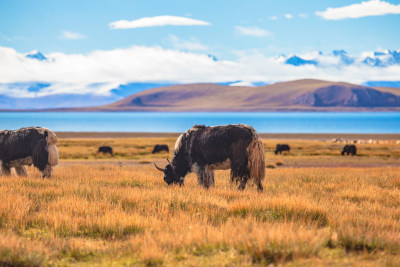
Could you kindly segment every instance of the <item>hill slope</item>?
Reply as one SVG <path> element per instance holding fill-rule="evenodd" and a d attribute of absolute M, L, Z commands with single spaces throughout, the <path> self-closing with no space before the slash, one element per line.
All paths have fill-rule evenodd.
<path fill-rule="evenodd" d="M 305 79 L 257 87 L 228 86 L 212 84 L 191 84 L 162 87 L 147 90 L 134 94 L 114 103 L 99 107 L 83 109 L 84 110 L 135 111 L 269 111 L 320 110 L 333 111 L 384 110 L 400 110 L 400 89 L 392 88 L 376 88 L 338 82 L 332 82 L 317 80 Z"/>

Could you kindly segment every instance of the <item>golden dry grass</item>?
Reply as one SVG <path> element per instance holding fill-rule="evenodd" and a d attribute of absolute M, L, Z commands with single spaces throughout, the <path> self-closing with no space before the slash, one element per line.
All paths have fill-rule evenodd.
<path fill-rule="evenodd" d="M 161 180 L 162 175 L 149 164 L 136 164 L 140 161 L 160 160 L 169 154 L 149 155 L 149 149 L 156 143 L 173 144 L 174 139 L 131 139 L 111 140 L 114 150 L 129 151 L 123 155 L 119 154 L 116 159 L 101 159 L 99 164 L 86 164 L 96 159 L 95 148 L 108 140 L 61 140 L 59 147 L 62 165 L 55 168 L 52 180 L 42 180 L 38 171 L 28 167 L 29 178 L 13 177 L 0 177 L 0 265 L 9 266 L 87 265 L 118 266 L 124 265 L 153 266 L 244 266 L 273 264 L 277 265 L 314 266 L 326 265 L 335 266 L 374 266 L 378 265 L 395 266 L 400 265 L 400 167 L 398 163 L 399 146 L 390 146 L 387 151 L 378 145 L 365 145 L 372 154 L 358 157 L 344 157 L 329 154 L 335 150 L 333 144 L 319 141 L 298 141 L 288 142 L 294 148 L 290 155 L 274 156 L 271 150 L 276 141 L 265 141 L 268 165 L 280 161 L 284 164 L 267 170 L 267 178 L 264 182 L 264 192 L 259 194 L 251 184 L 242 192 L 229 183 L 229 171 L 219 171 L 216 175 L 216 186 L 208 190 L 199 187 L 193 174 L 187 176 L 184 187 L 174 186 L 169 187 Z M 327 168 L 319 167 L 335 160 L 344 163 L 346 159 L 362 167 L 356 168 L 336 166 Z M 114 164 L 127 158 L 132 158 L 135 164 Z M 309 155 L 313 145 L 320 150 L 319 155 Z M 381 166 L 372 168 L 367 166 L 377 161 Z M 314 163 L 313 167 L 303 167 L 311 159 Z M 295 167 L 297 163 L 300 168 L 286 168 L 286 164 Z M 138 156 L 134 154 L 141 151 L 145 153 Z"/>
<path fill-rule="evenodd" d="M 165 155 L 165 158 L 171 154 L 174 147 L 176 138 L 122 138 L 110 139 L 112 138 L 104 139 L 61 139 L 57 146 L 59 150 L 61 160 L 104 159 L 112 159 L 108 154 L 104 155 L 101 153 L 97 153 L 98 147 L 104 145 L 113 147 L 114 157 L 113 159 L 134 159 L 141 160 L 159 158 Z M 170 149 L 170 154 L 164 152 L 153 155 L 151 153 L 155 144 L 167 144 Z"/>
<path fill-rule="evenodd" d="M 302 167 L 307 166 L 326 166 L 330 165 L 337 166 L 350 165 L 352 166 L 357 165 L 361 166 L 366 164 L 373 165 L 395 165 L 399 163 L 400 157 L 400 145 L 388 144 L 357 144 L 357 151 L 358 155 L 356 157 L 346 156 L 340 156 L 341 150 L 345 144 L 319 140 L 263 140 L 266 154 L 266 160 L 268 164 L 275 164 L 278 160 L 286 166 Z M 150 162 L 157 159 L 165 159 L 171 156 L 175 144 L 176 138 L 172 137 L 158 138 L 117 138 L 89 139 L 85 138 L 79 139 L 61 139 L 58 145 L 61 161 L 75 161 L 88 160 L 102 162 L 106 161 L 133 160 L 144 162 Z M 286 143 L 290 145 L 291 149 L 290 153 L 285 152 L 281 155 L 275 155 L 273 152 L 277 143 Z M 104 145 L 109 145 L 113 147 L 115 157 L 99 154 L 97 152 L 98 147 Z M 170 153 L 163 152 L 158 154 L 150 154 L 155 144 L 167 144 L 170 149 Z"/>

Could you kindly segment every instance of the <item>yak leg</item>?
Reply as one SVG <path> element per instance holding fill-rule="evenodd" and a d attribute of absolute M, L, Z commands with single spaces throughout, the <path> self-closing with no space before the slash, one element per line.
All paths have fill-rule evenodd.
<path fill-rule="evenodd" d="M 2 170 L 1 175 L 10 176 L 11 174 L 11 169 L 8 167 L 6 167 L 2 166 Z"/>
<path fill-rule="evenodd" d="M 210 182 L 210 186 L 214 187 L 215 186 L 214 171 L 210 171 L 210 176 L 209 180 Z"/>
<path fill-rule="evenodd" d="M 205 173 L 203 180 L 203 185 L 205 188 L 209 188 L 210 186 L 214 186 L 215 182 L 214 181 L 214 174 L 213 170 L 208 167 L 210 166 L 206 166 L 204 169 L 204 175 Z"/>
<path fill-rule="evenodd" d="M 247 182 L 249 179 L 249 171 L 247 168 L 247 171 L 242 170 L 234 171 L 232 169 L 231 174 L 231 178 L 232 180 L 233 178 L 232 177 L 236 177 L 234 179 L 236 182 L 237 185 L 238 181 L 240 183 L 238 188 L 239 190 L 243 190 L 246 186 Z"/>
<path fill-rule="evenodd" d="M 19 176 L 23 176 L 27 177 L 28 175 L 26 170 L 24 166 L 16 166 L 15 168 L 14 166 L 17 175 Z"/>
<path fill-rule="evenodd" d="M 198 183 L 199 185 L 204 186 L 204 176 L 205 172 L 204 171 L 204 167 L 197 167 L 196 170 L 197 177 Z"/>
<path fill-rule="evenodd" d="M 243 190 L 246 186 L 246 184 L 250 176 L 250 171 L 248 167 L 248 155 L 241 155 L 243 156 L 237 159 L 231 159 L 231 182 L 235 181 L 236 183 L 240 182 L 240 184 L 238 188 L 239 190 Z"/>
<path fill-rule="evenodd" d="M 261 181 L 257 184 L 257 189 L 259 192 L 263 192 L 263 187 Z"/>
<path fill-rule="evenodd" d="M 9 164 L 2 162 L 1 167 L 0 175 L 1 173 L 1 175 L 10 176 L 11 174 L 11 167 L 10 169 Z"/>
<path fill-rule="evenodd" d="M 242 176 L 244 177 L 240 177 L 240 184 L 238 188 L 240 190 L 244 190 L 246 186 L 247 180 L 248 182 L 248 177 L 246 176 Z"/>
<path fill-rule="evenodd" d="M 231 183 L 234 183 L 234 181 L 237 185 L 238 182 L 238 180 L 237 175 L 236 177 L 232 169 L 231 170 L 230 175 L 231 179 Z"/>
<path fill-rule="evenodd" d="M 197 170 L 198 184 L 206 188 L 209 188 L 210 186 L 214 186 L 214 175 L 213 170 L 212 170 L 207 166 L 201 166 L 200 168 L 199 166 Z"/>
<path fill-rule="evenodd" d="M 41 171 L 41 172 L 43 176 L 41 177 L 46 178 L 46 177 L 49 178 L 51 177 L 52 169 L 52 168 L 48 163 L 45 168 L 42 170 Z"/>

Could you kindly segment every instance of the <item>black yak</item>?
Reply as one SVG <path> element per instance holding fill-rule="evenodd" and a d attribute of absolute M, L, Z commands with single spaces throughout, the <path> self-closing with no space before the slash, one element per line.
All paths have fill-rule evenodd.
<path fill-rule="evenodd" d="M 27 173 L 23 165 L 33 165 L 41 171 L 44 179 L 46 177 L 51 178 L 52 166 L 57 165 L 59 160 L 57 147 L 56 146 L 58 140 L 54 132 L 48 129 L 40 127 L 27 127 L 12 131 L 4 130 L 0 132 L 0 156 L 2 175 L 11 175 L 11 168 L 15 168 L 17 175 L 23 176 L 27 176 Z"/>
<path fill-rule="evenodd" d="M 113 155 L 113 148 L 109 146 L 100 146 L 98 149 L 98 153 L 100 153 L 100 152 L 105 154 L 107 153 L 111 155 L 112 157 Z"/>
<path fill-rule="evenodd" d="M 287 144 L 277 144 L 276 147 L 275 154 L 279 154 L 278 153 L 282 154 L 282 151 L 286 151 L 290 152 L 290 146 Z"/>
<path fill-rule="evenodd" d="M 169 152 L 169 148 L 168 145 L 162 144 L 159 144 L 155 145 L 153 149 L 152 154 L 158 153 L 164 151 Z"/>
<path fill-rule="evenodd" d="M 197 174 L 199 184 L 206 188 L 214 185 L 214 170 L 220 170 L 231 169 L 231 182 L 240 182 L 239 189 L 243 191 L 249 178 L 252 179 L 257 186 L 259 191 L 263 190 L 262 182 L 265 176 L 265 171 L 264 150 L 262 142 L 255 130 L 251 126 L 241 125 L 232 125 L 211 127 L 207 127 L 203 125 L 196 125 L 184 133 L 177 139 L 172 159 L 165 168 L 161 168 L 155 165 L 157 169 L 164 172 L 164 181 L 169 185 L 174 183 L 181 185 L 184 183 L 184 179 L 187 173 L 194 172 Z"/>
<path fill-rule="evenodd" d="M 346 155 L 349 155 L 350 154 L 354 156 L 355 154 L 356 156 L 356 152 L 357 150 L 355 145 L 345 145 L 343 148 L 342 153 L 341 151 L 341 155 L 344 155 L 346 152 Z"/>

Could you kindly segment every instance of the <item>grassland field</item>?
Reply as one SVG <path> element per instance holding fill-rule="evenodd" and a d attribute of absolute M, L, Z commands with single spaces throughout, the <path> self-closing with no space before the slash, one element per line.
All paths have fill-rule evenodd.
<path fill-rule="evenodd" d="M 28 167 L 29 177 L 0 177 L 0 266 L 266 266 L 400 266 L 400 144 L 357 144 L 358 156 L 341 156 L 340 151 L 344 144 L 321 139 L 293 140 L 263 139 L 266 159 L 266 176 L 263 193 L 259 193 L 250 181 L 244 191 L 237 190 L 237 186 L 230 183 L 229 171 L 216 171 L 216 187 L 207 190 L 200 187 L 194 174 L 188 174 L 183 187 L 165 185 L 160 172 L 151 163 L 166 164 L 166 158 L 171 157 L 176 137 L 157 135 L 156 137 L 112 138 L 69 138 L 63 135 L 59 141 L 60 164 L 54 170 L 52 178 L 43 180 L 36 169 Z M 273 152 L 276 143 L 288 143 L 292 152 L 276 156 Z M 171 153 L 150 154 L 154 144 L 168 144 Z M 97 148 L 102 145 L 113 146 L 115 156 L 97 154 Z"/>

